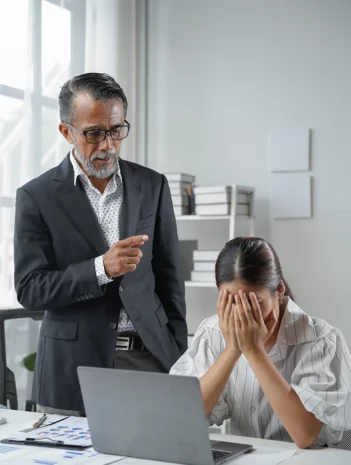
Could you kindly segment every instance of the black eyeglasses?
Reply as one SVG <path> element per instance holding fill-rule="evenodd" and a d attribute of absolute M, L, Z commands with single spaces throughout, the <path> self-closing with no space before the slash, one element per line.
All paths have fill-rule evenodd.
<path fill-rule="evenodd" d="M 83 134 L 87 142 L 91 144 L 96 144 L 101 142 L 105 140 L 108 133 L 112 140 L 123 140 L 128 136 L 130 128 L 130 124 L 126 119 L 124 125 L 116 126 L 116 127 L 109 130 L 98 129 L 94 129 L 83 131 L 73 126 L 66 121 L 62 121 L 62 123 L 66 124 L 80 133 Z"/>

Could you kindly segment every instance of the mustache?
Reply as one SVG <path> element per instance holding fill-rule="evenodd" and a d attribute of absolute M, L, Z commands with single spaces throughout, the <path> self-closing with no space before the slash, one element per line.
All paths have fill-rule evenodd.
<path fill-rule="evenodd" d="M 117 160 L 118 156 L 118 154 L 111 152 L 104 152 L 106 153 L 95 154 L 91 157 L 91 161 L 94 161 L 95 159 L 104 160 L 114 159 Z"/>

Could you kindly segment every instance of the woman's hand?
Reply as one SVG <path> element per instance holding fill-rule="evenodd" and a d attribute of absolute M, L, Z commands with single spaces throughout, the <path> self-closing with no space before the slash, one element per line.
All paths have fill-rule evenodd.
<path fill-rule="evenodd" d="M 217 311 L 219 318 L 219 326 L 225 340 L 226 346 L 226 350 L 233 352 L 234 357 L 240 357 L 241 351 L 239 347 L 235 330 L 234 315 L 234 300 L 233 296 L 226 290 L 220 292 L 217 303 Z"/>
<path fill-rule="evenodd" d="M 265 344 L 272 334 L 277 322 L 277 318 L 274 311 L 271 312 L 269 320 L 265 323 L 263 319 L 261 309 L 256 296 L 254 293 L 250 293 L 250 304 L 245 292 L 241 291 L 235 296 L 235 309 L 234 313 L 235 329 L 236 334 L 239 347 L 244 355 L 265 351 Z"/>

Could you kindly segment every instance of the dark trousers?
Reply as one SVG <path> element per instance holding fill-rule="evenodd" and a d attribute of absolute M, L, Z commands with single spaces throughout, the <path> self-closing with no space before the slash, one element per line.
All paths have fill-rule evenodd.
<path fill-rule="evenodd" d="M 152 354 L 146 350 L 142 351 L 132 350 L 117 350 L 115 354 L 114 368 L 119 369 L 132 370 L 136 371 L 159 372 L 166 372 Z"/>

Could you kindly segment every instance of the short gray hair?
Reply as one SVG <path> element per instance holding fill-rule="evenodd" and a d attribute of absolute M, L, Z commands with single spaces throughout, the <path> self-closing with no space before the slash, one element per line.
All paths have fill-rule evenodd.
<path fill-rule="evenodd" d="M 109 75 L 105 73 L 86 73 L 75 77 L 65 83 L 61 89 L 59 97 L 60 118 L 62 122 L 72 123 L 74 115 L 74 100 L 78 94 L 87 94 L 95 100 L 106 100 L 117 99 L 123 102 L 125 116 L 126 118 L 128 104 L 127 99 L 120 85 Z"/>

